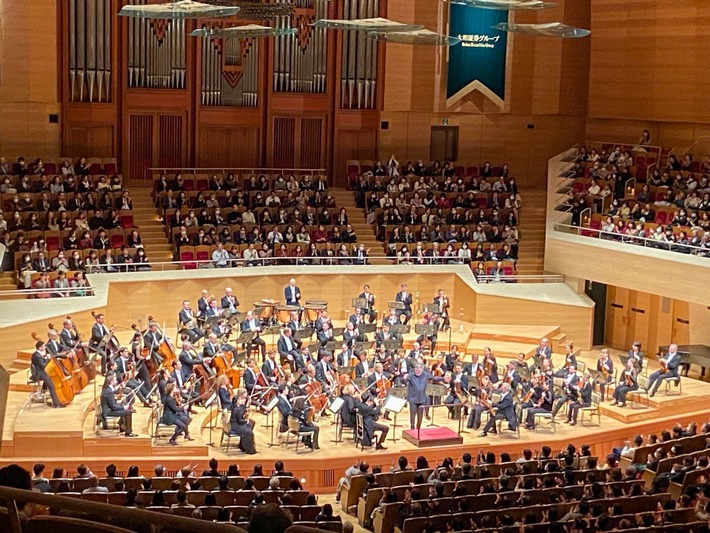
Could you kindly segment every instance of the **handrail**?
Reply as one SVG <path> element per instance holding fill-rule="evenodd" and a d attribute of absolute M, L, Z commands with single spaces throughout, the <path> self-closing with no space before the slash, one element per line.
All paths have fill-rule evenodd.
<path fill-rule="evenodd" d="M 24 295 L 41 294 L 48 294 L 52 295 L 57 294 L 67 293 L 67 297 L 80 296 L 72 294 L 78 292 L 83 291 L 87 293 L 83 296 L 92 296 L 94 293 L 94 289 L 89 286 L 85 287 L 57 288 L 52 287 L 48 288 L 30 288 L 4 291 L 0 291 L 0 296 L 6 296 L 12 294 Z"/>
<path fill-rule="evenodd" d="M 17 503 L 32 503 L 44 506 L 65 509 L 71 511 L 107 518 L 114 518 L 124 521 L 141 523 L 158 526 L 158 529 L 169 528 L 181 531 L 193 531 L 199 533 L 238 533 L 243 530 L 235 527 L 235 524 L 224 524 L 135 508 L 128 508 L 121 506 L 81 500 L 64 496 L 11 488 L 0 486 L 0 500 L 4 501 L 7 506 L 10 520 L 14 527 L 19 528 L 20 524 L 17 509 Z M 15 533 L 22 533 L 22 529 L 17 529 Z"/>
<path fill-rule="evenodd" d="M 196 174 L 221 172 L 222 174 L 231 173 L 242 173 L 240 172 L 255 174 L 270 174 L 274 173 L 285 174 L 303 174 L 318 175 L 326 173 L 326 169 L 322 168 L 315 169 L 311 168 L 262 167 L 236 167 L 224 166 L 222 167 L 150 167 L 146 168 L 146 173 L 150 176 L 153 172 L 172 173 L 189 173 Z"/>
<path fill-rule="evenodd" d="M 513 275 L 503 275 L 499 276 L 491 275 L 480 275 L 475 277 L 479 283 L 504 282 L 509 282 L 516 283 L 520 282 L 527 283 L 535 283 L 539 282 L 546 283 L 565 283 L 565 277 L 559 274 L 545 275 L 520 275 L 517 274 Z"/>
<path fill-rule="evenodd" d="M 587 236 L 579 234 L 586 232 L 591 232 L 596 234 L 595 236 L 601 238 L 602 234 L 608 236 L 609 240 L 620 241 L 625 244 L 632 244 L 641 245 L 658 249 L 665 251 L 671 251 L 681 253 L 686 253 L 682 250 L 688 250 L 688 254 L 692 255 L 703 256 L 710 255 L 710 249 L 695 246 L 687 244 L 681 244 L 669 241 L 660 241 L 644 237 L 625 235 L 622 234 L 589 227 L 583 227 L 566 224 L 555 223 L 553 226 L 555 231 L 575 234 L 581 236 Z M 559 228 L 564 228 L 568 231 L 563 231 Z"/>
<path fill-rule="evenodd" d="M 590 146 L 594 147 L 595 143 L 601 145 L 608 144 L 614 146 L 632 146 L 631 152 L 637 152 L 656 153 L 658 159 L 662 153 L 663 147 L 656 145 L 641 145 L 637 143 L 632 143 L 613 141 L 610 142 L 608 141 L 590 140 L 590 141 L 585 142 L 585 146 Z M 635 150 L 636 147 L 641 148 L 641 150 Z"/>

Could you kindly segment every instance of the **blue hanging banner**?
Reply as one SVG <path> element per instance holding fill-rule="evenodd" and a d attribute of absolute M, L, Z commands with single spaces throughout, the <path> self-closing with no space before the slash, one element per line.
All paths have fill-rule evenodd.
<path fill-rule="evenodd" d="M 447 91 L 447 106 L 452 105 L 474 90 L 479 91 L 500 107 L 504 106 L 507 50 L 507 33 L 491 27 L 499 23 L 508 21 L 509 12 L 477 8 L 450 2 L 449 21 L 449 36 L 461 38 L 461 44 L 449 48 Z"/>

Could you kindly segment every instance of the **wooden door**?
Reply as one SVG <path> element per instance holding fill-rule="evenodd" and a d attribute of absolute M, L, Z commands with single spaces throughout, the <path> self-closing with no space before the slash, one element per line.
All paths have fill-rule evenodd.
<path fill-rule="evenodd" d="M 678 300 L 674 300 L 673 305 L 673 326 L 671 336 L 671 342 L 677 344 L 689 344 L 689 307 L 688 302 Z"/>
<path fill-rule="evenodd" d="M 605 329 L 605 344 L 617 349 L 624 349 L 627 335 L 626 331 L 628 324 L 629 290 L 617 287 L 609 286 L 607 293 L 606 328 Z"/>
<path fill-rule="evenodd" d="M 185 146 L 186 134 L 184 125 L 185 121 L 184 116 L 180 114 L 152 113 L 141 113 L 129 115 L 128 147 L 129 145 L 128 166 L 131 179 L 147 179 L 146 169 L 154 167 L 181 168 L 187 163 Z"/>
<path fill-rule="evenodd" d="M 650 315 L 652 295 L 637 291 L 629 291 L 629 304 L 627 307 L 627 322 L 625 347 L 630 347 L 635 340 L 641 341 L 643 346 L 648 346 L 649 342 L 650 325 Z"/>
<path fill-rule="evenodd" d="M 324 122 L 323 117 L 274 117 L 272 145 L 273 161 L 272 165 L 276 168 L 294 168 L 313 169 L 324 168 L 325 159 Z"/>
<path fill-rule="evenodd" d="M 131 114 L 129 118 L 128 146 L 129 146 L 128 161 L 129 179 L 145 179 L 145 168 L 153 166 L 154 124 L 154 116 L 151 114 Z"/>

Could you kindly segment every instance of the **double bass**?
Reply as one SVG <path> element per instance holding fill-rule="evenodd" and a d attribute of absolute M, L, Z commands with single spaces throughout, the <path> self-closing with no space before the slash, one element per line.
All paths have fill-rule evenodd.
<path fill-rule="evenodd" d="M 228 377 L 230 384 L 233 388 L 239 388 L 243 372 L 243 371 L 239 369 L 233 368 L 233 355 L 231 351 L 226 351 L 222 349 L 212 358 L 211 365 L 217 376 L 221 375 L 225 375 Z"/>
<path fill-rule="evenodd" d="M 96 370 L 93 361 L 90 361 L 85 350 L 81 335 L 76 325 L 73 321 L 71 315 L 67 315 L 65 321 L 71 324 L 71 330 L 73 331 L 76 342 L 73 348 L 77 356 L 77 360 L 81 366 L 87 377 L 88 381 L 90 381 L 95 378 Z"/>
<path fill-rule="evenodd" d="M 130 327 L 134 332 L 134 339 L 137 338 L 137 343 L 132 348 L 133 354 L 136 360 L 136 364 L 143 362 L 145 365 L 149 375 L 152 380 L 157 372 L 157 366 L 150 355 L 150 349 L 142 347 L 142 332 L 134 322 Z"/>
<path fill-rule="evenodd" d="M 109 332 L 102 341 L 107 360 L 113 361 L 118 353 L 120 346 L 120 342 L 114 334 L 116 327 L 112 326 L 109 330 Z M 90 315 L 96 320 L 99 314 L 92 310 Z"/>
<path fill-rule="evenodd" d="M 75 393 L 80 392 L 89 383 L 89 378 L 85 370 L 84 370 L 79 362 L 74 348 L 71 348 L 65 352 L 68 356 L 66 359 L 66 366 L 70 366 L 70 372 L 72 376 L 72 386 Z M 55 330 L 53 323 L 48 323 L 48 330 Z M 70 354 L 73 350 L 74 354 Z"/>
<path fill-rule="evenodd" d="M 61 404 L 66 405 L 73 401 L 75 394 L 72 384 L 73 379 L 71 373 L 65 368 L 60 360 L 48 353 L 49 360 L 44 369 L 46 373 L 50 378 L 55 388 L 57 396 Z M 40 340 L 35 332 L 31 332 L 31 336 L 36 341 Z"/>

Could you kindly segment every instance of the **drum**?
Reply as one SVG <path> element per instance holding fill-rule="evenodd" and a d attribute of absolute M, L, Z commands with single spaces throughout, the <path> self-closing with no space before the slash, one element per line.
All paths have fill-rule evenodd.
<path fill-rule="evenodd" d="M 276 304 L 279 303 L 272 300 L 263 299 L 253 303 L 254 307 L 260 309 L 259 317 L 261 321 L 266 321 L 270 320 L 273 315 L 273 310 Z"/>
<path fill-rule="evenodd" d="M 327 310 L 328 304 L 328 302 L 323 300 L 309 300 L 305 302 L 306 307 L 307 306 L 309 305 L 322 306 L 322 308 Z"/>
<path fill-rule="evenodd" d="M 276 307 L 276 315 L 278 320 L 283 324 L 287 324 L 291 319 L 291 313 L 295 311 L 296 313 L 300 310 L 299 306 L 289 305 L 280 305 Z"/>
<path fill-rule="evenodd" d="M 326 306 L 313 304 L 312 302 L 308 302 L 304 307 L 306 315 L 307 322 L 314 323 L 318 319 L 320 312 L 326 309 Z"/>

